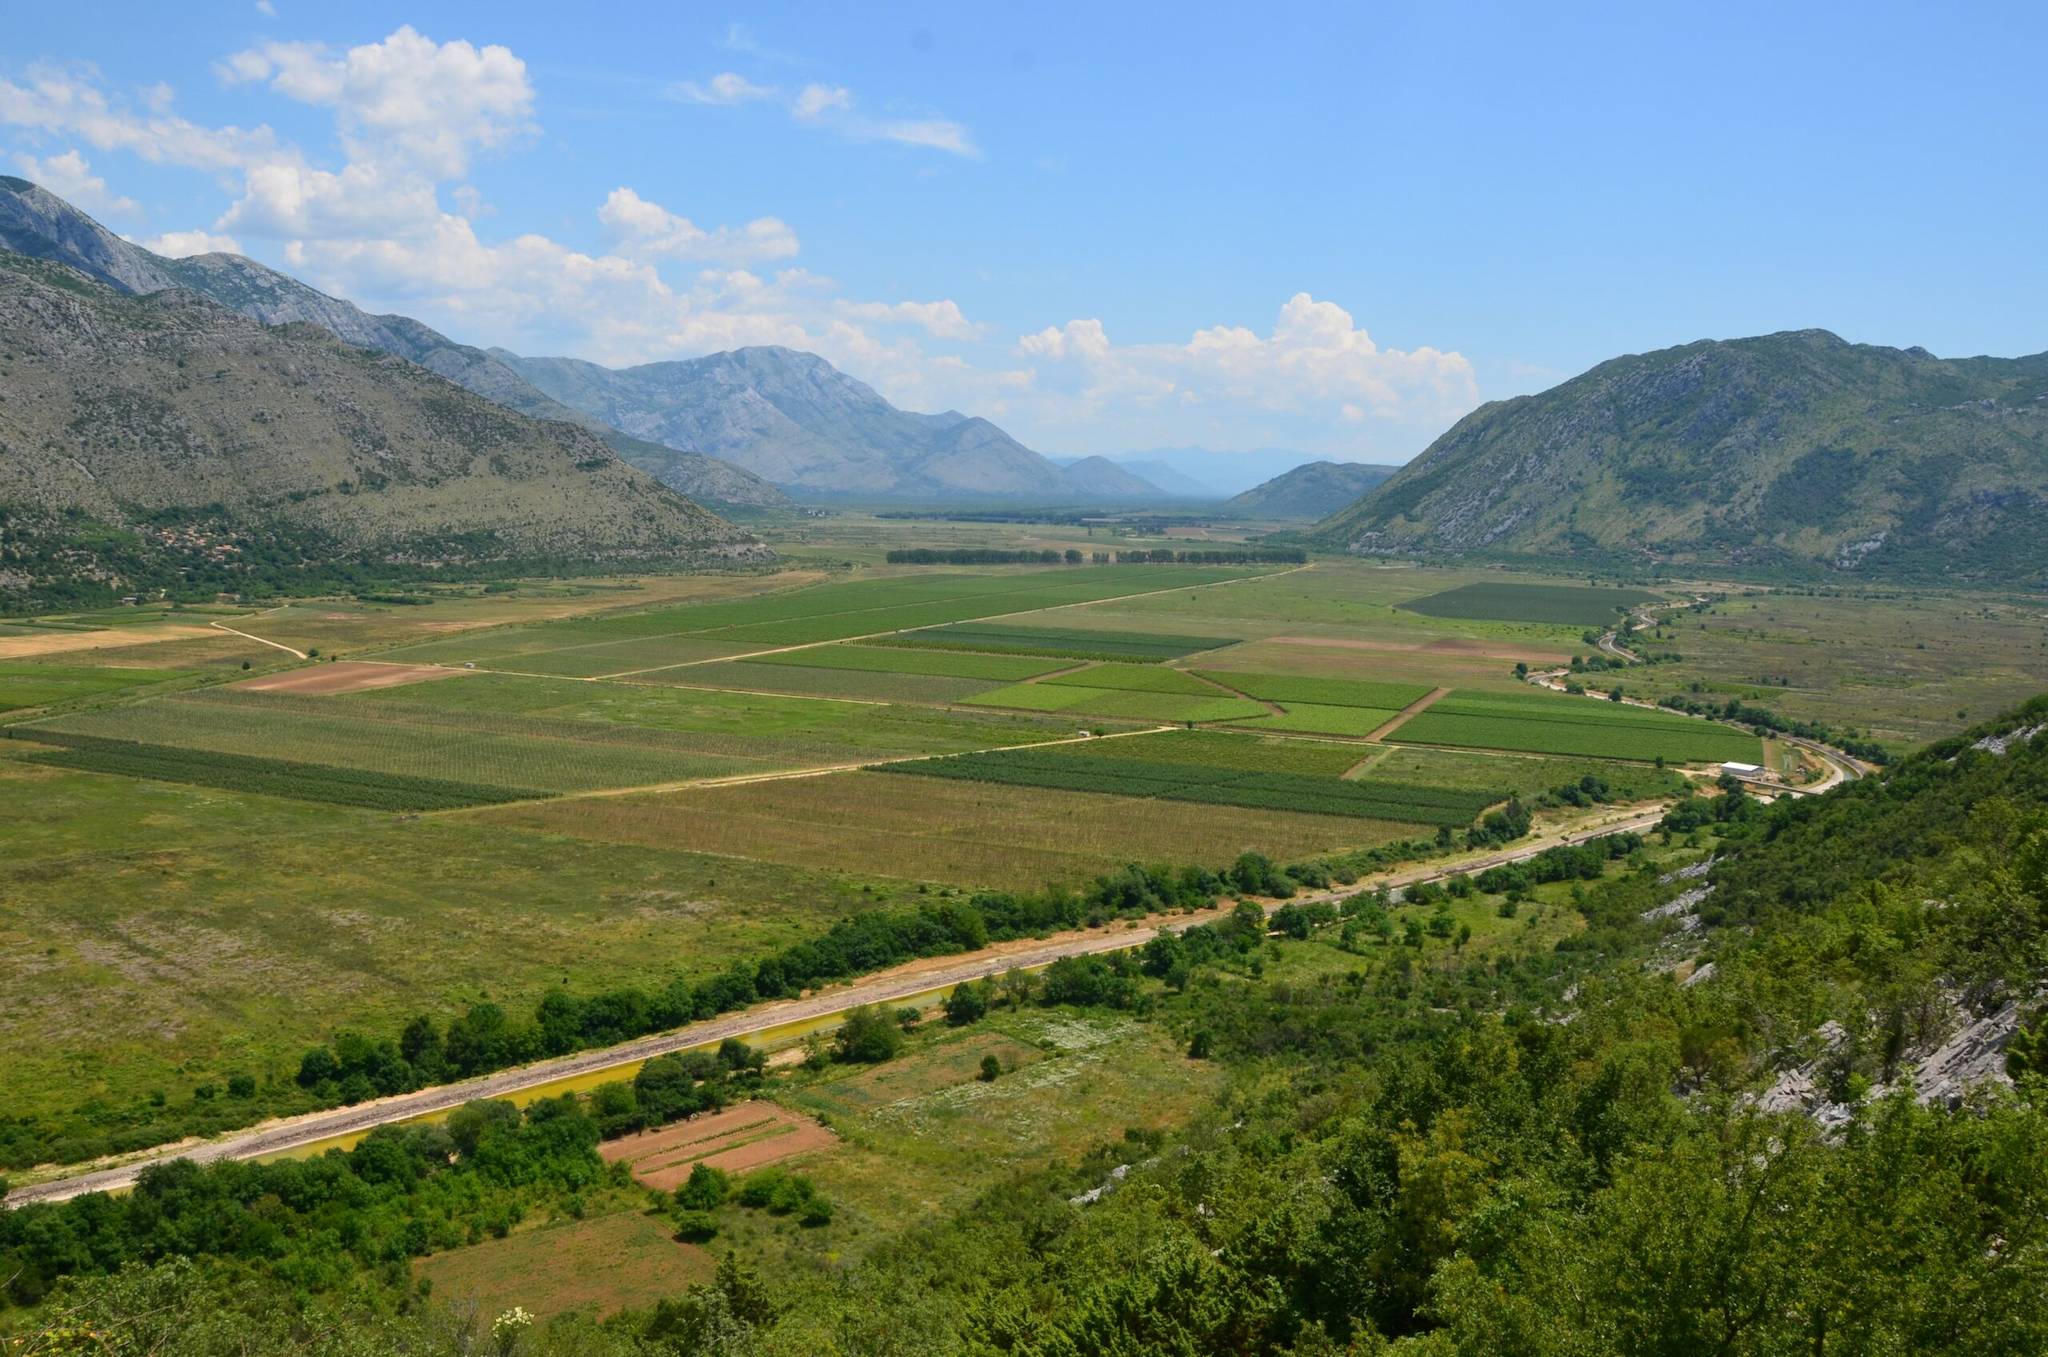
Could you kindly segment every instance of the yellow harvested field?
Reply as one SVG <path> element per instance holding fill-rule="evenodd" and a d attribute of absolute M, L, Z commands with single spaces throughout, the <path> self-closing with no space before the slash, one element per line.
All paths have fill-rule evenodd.
<path fill-rule="evenodd" d="M 230 685 L 245 690 L 311 696 L 332 696 L 462 676 L 472 671 L 432 666 L 358 662 L 336 662 L 263 676 Z"/>
<path fill-rule="evenodd" d="M 175 624 L 155 626 L 127 626 L 88 631 L 53 631 L 34 634 L 0 637 L 0 660 L 18 659 L 85 650 L 115 649 L 160 642 L 220 637 L 223 633 L 204 627 Z"/>

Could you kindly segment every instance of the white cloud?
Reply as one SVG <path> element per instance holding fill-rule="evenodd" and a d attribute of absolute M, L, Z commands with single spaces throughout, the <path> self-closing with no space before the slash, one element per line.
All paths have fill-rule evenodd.
<path fill-rule="evenodd" d="M 856 110 L 853 93 L 849 88 L 812 83 L 804 87 L 790 106 L 792 117 L 803 124 L 829 129 L 853 141 L 885 140 L 971 158 L 981 155 L 966 127 L 954 121 L 932 117 L 904 118 L 874 118 Z"/>
<path fill-rule="evenodd" d="M 43 63 L 30 67 L 21 83 L 0 77 L 0 122 L 34 132 L 76 138 L 101 151 L 126 151 L 152 163 L 177 165 L 217 173 L 228 173 L 287 155 L 270 128 L 205 128 L 170 113 L 171 90 L 159 84 L 142 91 L 142 113 L 107 95 L 91 72 Z"/>
<path fill-rule="evenodd" d="M 1185 406 L 1245 407 L 1279 413 L 1317 413 L 1353 424 L 1374 417 L 1406 421 L 1453 419 L 1477 405 L 1477 388 L 1470 362 L 1458 353 L 1423 347 L 1406 351 L 1380 348 L 1343 308 L 1299 292 L 1282 306 L 1271 334 L 1263 337 L 1243 326 L 1218 326 L 1198 331 L 1184 344 L 1115 345 L 1099 320 L 1081 319 L 1020 337 L 1016 347 L 1020 357 L 1045 365 L 1042 374 L 1073 403 L 1069 413 L 1084 418 L 1118 405 L 1156 406 L 1170 397 Z"/>
<path fill-rule="evenodd" d="M 134 199 L 111 193 L 103 177 L 92 174 L 87 160 L 76 149 L 42 159 L 26 153 L 17 154 L 14 161 L 22 175 L 88 212 L 127 215 L 138 213 L 141 207 Z"/>
<path fill-rule="evenodd" d="M 858 139 L 877 139 L 940 150 L 968 158 L 977 158 L 980 154 L 964 125 L 943 119 L 915 119 L 911 120 L 889 120 L 861 124 L 847 134 Z"/>
<path fill-rule="evenodd" d="M 852 104 L 851 91 L 843 87 L 833 87 L 815 83 L 804 86 L 791 109 L 793 116 L 803 121 L 815 121 L 829 113 L 850 111 Z"/>
<path fill-rule="evenodd" d="M 731 106 L 774 96 L 777 92 L 774 87 L 754 84 L 743 76 L 733 72 L 726 72 L 713 76 L 708 82 L 682 81 L 671 87 L 671 95 L 689 102 L 712 105 Z"/>
<path fill-rule="evenodd" d="M 599 220 L 613 231 L 627 254 L 644 258 L 675 257 L 739 262 L 789 258 L 800 252 L 796 232 L 776 217 L 762 217 L 737 228 L 723 226 L 707 231 L 689 220 L 639 196 L 632 188 L 614 188 L 598 211 Z"/>
<path fill-rule="evenodd" d="M 242 253 L 241 246 L 233 237 L 211 233 L 203 230 L 175 231 L 137 242 L 142 247 L 157 254 L 173 258 L 181 258 L 210 253 Z"/>
<path fill-rule="evenodd" d="M 255 10 L 264 17 L 275 17 L 277 12 L 272 0 L 255 0 Z"/>
<path fill-rule="evenodd" d="M 841 315 L 877 323 L 915 325 L 936 338 L 952 340 L 970 340 L 980 337 L 983 327 L 968 320 L 957 303 L 950 299 L 931 302 L 904 301 L 895 303 L 869 302 L 840 302 L 838 309 Z"/>
<path fill-rule="evenodd" d="M 533 90 L 523 61 L 502 45 L 475 46 L 461 39 L 440 44 L 403 25 L 382 41 L 357 46 L 336 57 L 321 43 L 272 43 L 230 55 L 216 70 L 230 84 L 262 82 L 299 102 L 337 109 L 344 142 L 352 158 L 390 160 L 442 177 L 464 174 L 472 151 L 501 147 L 530 130 Z"/>

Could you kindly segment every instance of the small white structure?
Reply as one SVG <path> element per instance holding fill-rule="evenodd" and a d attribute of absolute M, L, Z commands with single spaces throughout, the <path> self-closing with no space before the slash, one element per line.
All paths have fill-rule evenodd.
<path fill-rule="evenodd" d="M 1732 775 L 1741 778 L 1748 778 L 1760 776 L 1764 771 L 1761 766 L 1751 763 L 1732 761 L 1727 761 L 1720 764 L 1720 771 L 1724 774 Z"/>

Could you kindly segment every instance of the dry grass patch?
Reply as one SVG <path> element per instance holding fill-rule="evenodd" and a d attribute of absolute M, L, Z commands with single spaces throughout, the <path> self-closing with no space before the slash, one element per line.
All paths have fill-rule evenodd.
<path fill-rule="evenodd" d="M 661 1218 L 632 1211 L 545 1226 L 424 1258 L 415 1264 L 416 1275 L 432 1283 L 434 1299 L 446 1303 L 474 1303 L 485 1316 L 520 1306 L 541 1317 L 584 1309 L 603 1317 L 627 1308 L 646 1308 L 714 1275 L 716 1262 L 706 1250 L 675 1240 L 671 1226 Z"/>
<path fill-rule="evenodd" d="M 947 1088 L 979 1080 L 981 1060 L 993 1054 L 1007 1074 L 1045 1058 L 1042 1049 L 997 1032 L 982 1032 L 962 1040 L 950 1041 L 896 1061 L 814 1086 L 806 1092 L 806 1101 L 817 1102 L 828 1109 L 849 1115 L 868 1111 Z"/>

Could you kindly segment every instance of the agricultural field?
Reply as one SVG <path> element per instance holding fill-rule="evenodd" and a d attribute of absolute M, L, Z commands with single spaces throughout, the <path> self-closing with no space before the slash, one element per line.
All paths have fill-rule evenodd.
<path fill-rule="evenodd" d="M 0 663 L 0 713 L 27 708 L 42 707 L 84 698 L 101 696 L 192 677 L 191 672 L 172 669 L 133 668 L 24 663 Z"/>
<path fill-rule="evenodd" d="M 1349 815 L 1371 820 L 1451 827 L 1469 826 L 1489 805 L 1507 799 L 1504 792 L 1443 789 L 1364 778 L 1350 780 L 1285 771 L 1253 770 L 1221 763 L 1161 762 L 1095 751 L 1086 756 L 1070 756 L 1064 746 L 958 756 L 891 765 L 888 772 L 1017 786 L 1044 787 L 1122 797 L 1171 800 L 1327 815 Z"/>
<path fill-rule="evenodd" d="M 1236 644 L 1234 638 L 1173 635 L 1162 633 L 1032 625 L 964 624 L 913 631 L 874 640 L 871 645 L 956 650 L 1058 657 L 1081 660 L 1161 662 Z"/>
<path fill-rule="evenodd" d="M 1228 695 L 1214 685 L 1183 671 L 1163 666 L 1126 663 L 1098 663 L 1056 674 L 1043 680 L 1046 684 L 1134 692 L 1188 695 L 1211 698 Z"/>
<path fill-rule="evenodd" d="M 1015 682 L 1062 668 L 1058 663 L 1034 657 L 942 651 L 924 651 L 863 645 L 837 645 L 762 655 L 754 663 L 776 665 Z"/>
<path fill-rule="evenodd" d="M 1229 721 L 1267 715 L 1267 707 L 1211 688 L 1206 696 L 1193 692 L 1168 692 L 1121 688 L 1098 688 L 1075 682 L 1058 684 L 1043 682 L 1016 685 L 964 699 L 970 705 L 1048 713 L 1067 712 L 1132 720 L 1195 723 Z"/>
<path fill-rule="evenodd" d="M 1761 741 L 1743 731 L 1691 718 L 1613 703 L 1533 694 L 1468 694 L 1455 692 L 1402 724 L 1390 738 L 1399 742 L 1485 748 L 1562 755 L 1587 755 L 1612 759 L 1696 763 L 1730 760 L 1762 762 Z"/>
<path fill-rule="evenodd" d="M 1570 658 L 1557 625 L 1430 618 L 1395 605 L 1475 576 L 1337 561 L 1285 573 L 1186 568 L 719 577 L 440 593 L 422 607 L 317 599 L 259 611 L 126 615 L 118 626 L 20 627 L 7 643 L 96 641 L 95 648 L 0 662 L 0 683 L 78 670 L 167 685 L 83 690 L 49 714 L 23 712 L 0 745 L 0 822 L 9 825 L 0 896 L 0 1058 L 10 1074 L 9 1110 L 131 1104 L 159 1088 L 176 1104 L 233 1071 L 288 1083 L 297 1051 L 343 1026 L 385 1031 L 420 1011 L 445 1016 L 484 997 L 522 1008 L 552 984 L 583 990 L 702 974 L 817 933 L 850 909 L 962 890 L 1079 886 L 1134 862 L 1222 866 L 1246 850 L 1287 862 L 1370 848 L 1596 775 L 1616 800 L 1669 793 L 1674 781 L 1647 760 L 1708 741 L 1715 757 L 1755 757 L 1747 736 L 1697 721 L 1531 692 L 1510 677 L 1515 656 Z M 1456 690 L 1379 745 L 1363 739 L 1439 687 Z M 203 625 L 212 618 L 322 655 L 318 664 Z M 899 760 L 923 778 L 852 769 Z M 878 623 L 922 628 L 860 642 Z"/>
<path fill-rule="evenodd" d="M 659 987 L 678 972 L 707 978 L 730 963 L 811 937 L 847 912 L 917 897 L 901 859 L 875 853 L 889 871 L 874 875 L 821 855 L 815 868 L 692 852 L 666 835 L 638 843 L 516 830 L 476 820 L 505 810 L 408 817 L 288 798 L 27 763 L 32 746 L 0 738 L 0 1014 L 0 1060 L 9 1116 L 61 1111 L 98 1099 L 119 1108 L 161 1089 L 176 1107 L 237 1070 L 287 1087 L 302 1050 L 342 1026 L 391 1031 L 419 1011 L 447 1015 L 485 997 L 524 1007 L 553 984 L 584 993 L 627 983 Z"/>
<path fill-rule="evenodd" d="M 885 772 L 860 771 L 731 786 L 482 808 L 470 814 L 483 822 L 590 842 L 662 846 L 720 856 L 872 876 L 912 885 L 921 882 L 976 888 L 1027 889 L 1080 884 L 1134 862 L 1223 866 L 1250 849 L 1286 862 L 1409 837 L 1413 826 L 1334 815 L 1124 798 L 1109 800 L 1096 794 L 938 778 L 912 783 Z"/>
<path fill-rule="evenodd" d="M 1400 608 L 1436 618 L 1545 623 L 1560 626 L 1603 629 L 1618 624 L 1629 608 L 1662 601 L 1665 596 L 1637 589 L 1559 584 L 1538 584 L 1492 581 L 1465 585 L 1401 602 Z"/>
<path fill-rule="evenodd" d="M 1061 756 L 1078 761 L 1096 758 L 1144 760 L 1148 762 L 1333 777 L 1342 776 L 1373 752 L 1336 742 L 1270 738 L 1210 729 L 1151 732 L 1108 740 L 1079 741 L 1056 746 Z"/>
<path fill-rule="evenodd" d="M 1246 718 L 1236 724 L 1255 726 L 1263 730 L 1354 738 L 1367 738 L 1398 716 L 1396 709 L 1353 706 L 1330 706 L 1307 703 L 1289 703 L 1280 711 Z"/>
<path fill-rule="evenodd" d="M 1396 711 L 1429 695 L 1433 688 L 1427 685 L 1232 671 L 1197 670 L 1201 677 L 1256 699 L 1283 704 L 1290 709 L 1298 704 L 1322 707 L 1352 707 Z"/>
<path fill-rule="evenodd" d="M 63 741 L 68 753 L 44 758 L 71 766 L 394 809 L 436 809 L 606 788 L 669 784 L 1029 742 L 1065 731 L 1028 718 L 756 694 L 580 683 L 476 673 L 455 681 L 373 689 L 341 697 L 217 689 L 84 712 L 16 729 L 17 738 Z M 322 795 L 321 768 L 336 770 L 329 795 Z M 343 777 L 338 769 L 377 775 L 382 781 Z"/>
<path fill-rule="evenodd" d="M 792 1158 L 831 1150 L 839 1144 L 835 1135 L 815 1122 L 770 1101 L 747 1101 L 729 1108 L 605 1142 L 599 1149 L 606 1162 L 627 1164 L 636 1183 L 669 1191 L 681 1185 L 699 1162 L 730 1173 L 740 1173 Z"/>
<path fill-rule="evenodd" d="M 1202 586 L 1258 576 L 1258 568 L 1136 566 L 908 576 L 824 584 L 737 601 L 641 611 L 594 619 L 559 622 L 395 649 L 387 657 L 412 662 L 451 663 L 579 677 L 618 676 L 780 647 L 818 644 L 1068 606 L 1143 593 L 1165 585 Z"/>

